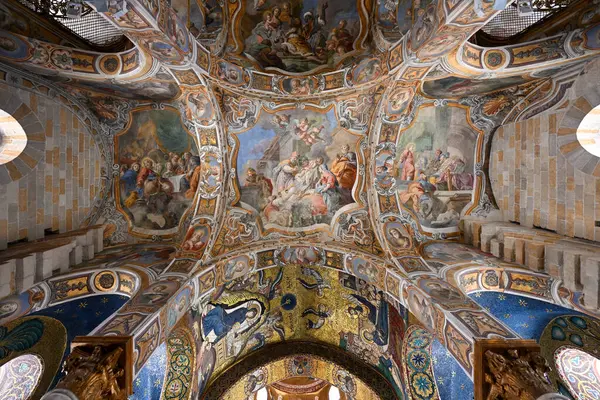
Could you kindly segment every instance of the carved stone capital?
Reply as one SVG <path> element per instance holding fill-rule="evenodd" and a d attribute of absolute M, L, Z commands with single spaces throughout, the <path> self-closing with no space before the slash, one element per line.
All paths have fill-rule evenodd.
<path fill-rule="evenodd" d="M 536 400 L 540 398 L 550 398 L 557 393 L 549 378 L 550 367 L 540 353 L 539 345 L 533 340 L 516 340 L 486 339 L 476 341 L 474 366 L 475 400 Z"/>
<path fill-rule="evenodd" d="M 55 390 L 46 395 L 63 395 L 55 398 L 66 398 L 65 395 L 81 400 L 103 399 L 108 400 L 126 400 L 128 395 L 132 393 L 132 359 L 133 341 L 131 337 L 101 337 L 83 336 L 75 338 L 72 344 L 72 349 L 64 364 L 63 369 L 65 375 L 58 383 Z M 56 397 L 47 397 L 47 400 L 53 399 Z"/>

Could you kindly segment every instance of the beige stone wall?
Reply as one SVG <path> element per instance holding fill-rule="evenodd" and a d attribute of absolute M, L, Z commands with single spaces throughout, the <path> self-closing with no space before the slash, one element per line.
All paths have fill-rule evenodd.
<path fill-rule="evenodd" d="M 100 154 L 90 132 L 68 108 L 57 102 L 28 91 L 0 83 L 0 108 L 14 116 L 22 125 L 28 137 L 28 144 L 22 156 L 14 162 L 0 166 L 0 249 L 6 248 L 7 243 L 22 239 L 33 240 L 44 237 L 44 230 L 48 228 L 61 232 L 67 232 L 78 228 L 90 211 L 94 198 L 100 187 Z"/>
<path fill-rule="evenodd" d="M 592 65 L 585 75 L 580 76 L 571 95 L 570 103 L 560 110 L 546 112 L 525 121 L 504 125 L 498 129 L 493 139 L 490 166 L 490 175 L 494 195 L 505 221 L 517 222 L 526 227 L 537 227 L 552 230 L 562 235 L 600 241 L 600 227 L 595 226 L 596 221 L 600 221 L 600 168 L 594 167 L 600 160 L 586 152 L 576 141 L 575 134 L 579 122 L 587 112 L 600 103 L 600 86 L 594 76 L 598 65 Z"/>

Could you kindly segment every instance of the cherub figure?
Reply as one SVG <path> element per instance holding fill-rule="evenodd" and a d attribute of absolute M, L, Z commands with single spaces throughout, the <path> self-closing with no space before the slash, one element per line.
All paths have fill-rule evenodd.
<path fill-rule="evenodd" d="M 318 127 L 311 126 L 317 121 L 311 121 L 309 124 L 308 118 L 303 118 L 294 128 L 295 134 L 301 139 L 308 145 L 311 146 L 319 141 L 325 140 L 319 136 L 319 135 L 324 128 L 324 124 Z"/>

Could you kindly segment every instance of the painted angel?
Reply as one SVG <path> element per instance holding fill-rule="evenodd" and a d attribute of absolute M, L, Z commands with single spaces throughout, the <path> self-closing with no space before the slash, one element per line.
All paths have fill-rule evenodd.
<path fill-rule="evenodd" d="M 308 118 L 303 118 L 299 123 L 294 126 L 294 133 L 308 145 L 311 146 L 319 141 L 324 141 L 324 139 L 319 136 L 321 132 L 324 128 L 324 124 L 319 127 L 313 125 L 317 123 L 314 119 L 309 122 Z"/>

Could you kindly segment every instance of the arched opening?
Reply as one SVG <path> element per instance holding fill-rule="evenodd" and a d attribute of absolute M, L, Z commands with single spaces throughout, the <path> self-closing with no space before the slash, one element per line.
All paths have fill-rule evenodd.
<path fill-rule="evenodd" d="M 12 115 L 0 109 L 0 165 L 6 164 L 19 156 L 25 148 L 27 143 L 27 136 L 21 125 L 19 123 Z"/>
<path fill-rule="evenodd" d="M 337 387 L 341 400 L 352 398 L 361 398 L 373 400 L 399 399 L 392 385 L 377 369 L 350 352 L 324 343 L 300 341 L 289 341 L 268 345 L 254 352 L 251 357 L 246 357 L 215 378 L 198 398 L 203 399 L 247 399 L 256 400 L 266 392 L 260 390 L 266 386 L 267 400 L 274 398 L 273 393 L 281 394 L 284 399 L 290 394 L 303 399 L 304 392 L 309 391 L 313 399 L 316 392 L 320 399 L 329 399 L 329 387 Z"/>
<path fill-rule="evenodd" d="M 373 366 L 387 379 L 400 397 L 402 392 L 402 385 L 400 367 L 402 340 L 407 315 L 403 308 L 387 300 L 394 300 L 373 284 L 367 282 L 376 269 L 370 261 L 363 260 L 363 265 L 357 274 L 364 276 L 365 280 L 336 269 L 315 265 L 308 267 L 294 264 L 266 269 L 249 274 L 249 260 L 240 260 L 215 266 L 220 277 L 230 276 L 232 280 L 216 289 L 210 297 L 205 296 L 192 308 L 191 315 L 196 340 L 200 344 L 197 357 L 200 380 L 195 389 L 200 398 L 222 398 L 217 394 L 205 394 L 207 382 L 214 382 L 233 364 L 245 358 L 255 358 L 258 351 L 270 345 L 290 341 L 325 342 L 347 352 L 353 352 L 369 365 Z M 284 324 L 285 320 L 293 322 L 294 326 Z M 340 310 L 333 319 L 333 310 Z M 325 331 L 332 332 L 324 336 Z"/>
<path fill-rule="evenodd" d="M 595 400 L 600 392 L 600 360 L 592 355 L 572 347 L 561 347 L 555 354 L 555 361 L 557 369 L 564 383 L 574 398 L 578 400 Z"/>
<path fill-rule="evenodd" d="M 24 354 L 9 361 L 0 367 L 0 399 L 28 400 L 35 390 L 38 384 L 43 371 L 43 366 L 42 361 L 38 356 L 31 354 Z"/>
<path fill-rule="evenodd" d="M 578 141 L 585 150 L 596 157 L 600 157 L 600 104 L 590 111 L 583 119 L 579 125 L 576 133 Z"/>

